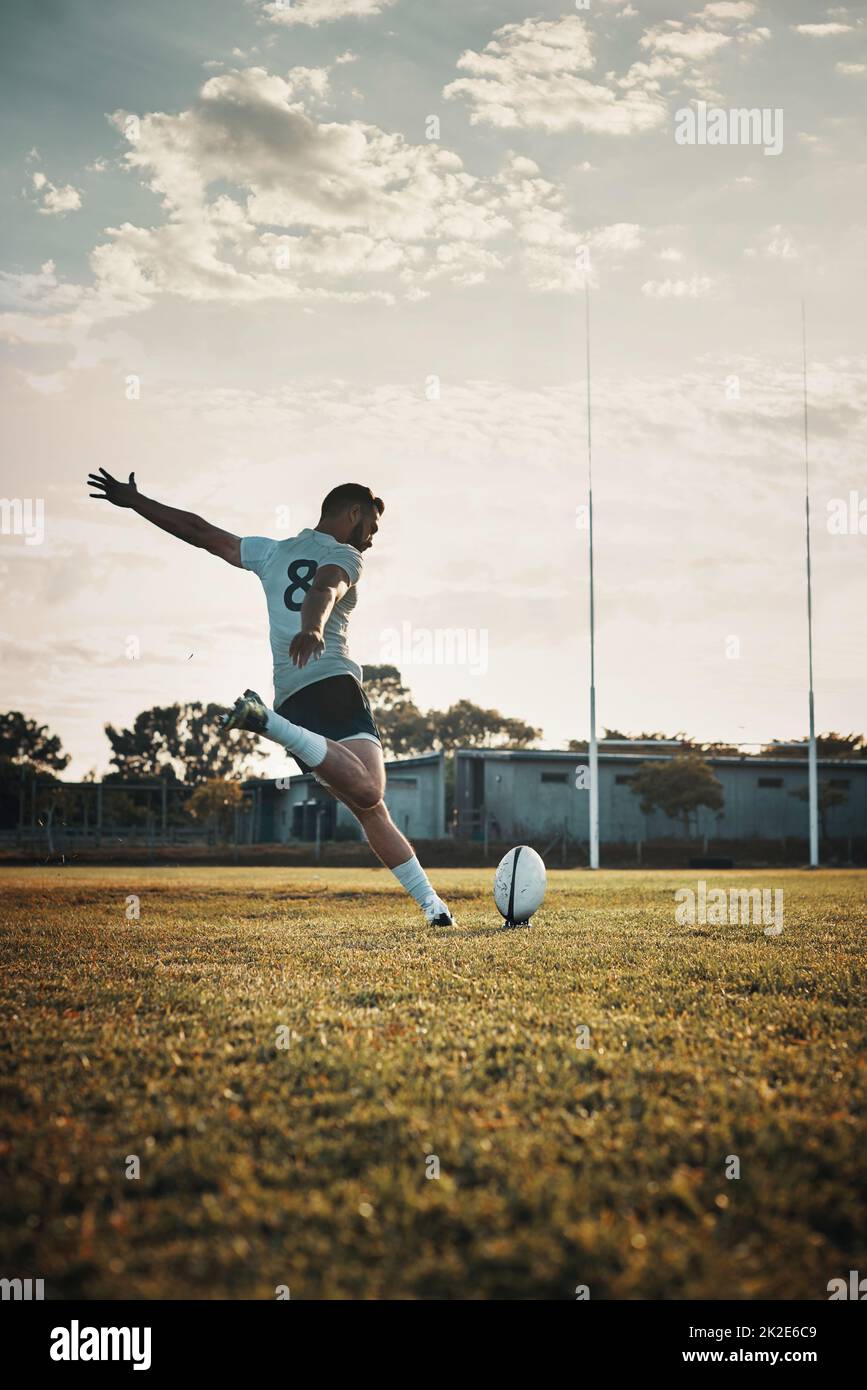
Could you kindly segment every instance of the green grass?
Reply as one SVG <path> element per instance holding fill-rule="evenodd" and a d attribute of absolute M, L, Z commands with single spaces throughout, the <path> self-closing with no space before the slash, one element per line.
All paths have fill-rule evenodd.
<path fill-rule="evenodd" d="M 8 869 L 2 873 L 3 1081 L 2 1275 L 40 1276 L 61 1297 L 273 1298 L 276 1285 L 290 1285 L 292 1297 L 570 1298 L 582 1283 L 594 1298 L 827 1298 L 827 1280 L 867 1266 L 865 1187 L 864 925 L 866 874 L 856 872 L 705 875 L 712 884 L 783 886 L 786 930 L 771 940 L 756 926 L 676 925 L 673 894 L 699 874 L 552 872 L 546 903 L 529 931 L 501 932 L 485 870 L 440 870 L 435 880 L 460 919 L 457 929 L 429 929 L 383 871 L 356 869 Z M 141 897 L 140 921 L 124 917 L 128 894 Z M 141 1158 L 140 1180 L 125 1178 L 127 1154 Z M 726 1155 L 740 1158 L 740 1179 L 725 1178 Z M 440 1179 L 426 1178 L 428 1155 L 439 1157 Z M 288 1050 L 276 1047 L 278 1026 L 291 1030 Z M 591 1028 L 589 1049 L 575 1045 L 581 1025 Z"/>

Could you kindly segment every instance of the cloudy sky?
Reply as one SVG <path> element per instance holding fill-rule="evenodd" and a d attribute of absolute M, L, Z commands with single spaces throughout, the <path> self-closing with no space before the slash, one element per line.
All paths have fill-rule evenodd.
<path fill-rule="evenodd" d="M 467 697 L 542 726 L 548 747 L 586 733 L 588 653 L 584 292 L 591 300 L 599 725 L 747 741 L 807 732 L 801 299 L 807 304 L 814 539 L 816 701 L 820 729 L 864 728 L 866 535 L 858 534 L 857 505 L 867 508 L 864 197 L 867 10 L 806 0 L 716 0 L 701 7 L 647 0 L 589 0 L 588 4 L 398 0 L 148 0 L 45 0 L 12 10 L 5 21 L 2 299 L 3 497 L 44 505 L 44 539 L 31 545 L 10 521 L 0 539 L 4 603 L 1 702 L 51 724 L 74 755 L 71 775 L 108 764 L 103 724 L 176 699 L 230 700 L 248 683 L 270 692 L 269 654 L 259 582 L 85 496 L 88 470 L 135 471 L 141 490 L 242 534 L 288 535 L 315 521 L 321 495 L 341 480 L 368 482 L 387 502 L 380 534 L 367 562 L 354 623 L 354 655 L 370 664 L 386 656 L 394 628 L 409 635 L 402 673 L 423 708 Z M 764 110 L 783 145 L 678 143 L 678 113 L 699 107 Z M 426 635 L 458 627 L 469 634 L 470 663 L 420 662 Z"/>

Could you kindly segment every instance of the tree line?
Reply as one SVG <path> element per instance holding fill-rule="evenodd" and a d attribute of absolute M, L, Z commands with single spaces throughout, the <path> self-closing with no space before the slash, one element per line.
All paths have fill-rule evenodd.
<path fill-rule="evenodd" d="M 190 702 L 154 707 L 140 712 L 129 727 L 105 724 L 112 770 L 101 780 L 105 783 L 154 783 L 194 789 L 189 808 L 205 817 L 223 816 L 241 802 L 240 780 L 255 773 L 256 762 L 268 752 L 254 734 L 236 730 L 226 737 L 219 724 L 225 707 L 212 703 Z M 395 666 L 381 665 L 365 669 L 365 686 L 387 757 L 398 758 L 460 748 L 527 749 L 538 743 L 542 731 L 518 718 L 461 699 L 444 710 L 421 710 Z M 741 756 L 739 749 L 719 743 L 700 743 L 681 733 L 670 736 L 658 731 L 629 735 L 614 729 L 604 729 L 603 739 L 622 739 L 645 748 L 666 742 L 678 744 L 670 760 L 644 762 L 629 781 L 646 814 L 658 809 L 688 827 L 700 806 L 719 811 L 723 803 L 722 788 L 706 758 L 715 755 Z M 0 715 L 0 798 L 3 823 L 8 825 L 19 798 L 23 778 L 57 785 L 70 760 L 58 736 L 17 710 Z M 867 743 L 863 735 L 830 732 L 817 738 L 820 758 L 867 758 Z M 819 796 L 823 822 L 828 809 L 846 797 L 824 782 Z M 774 740 L 758 750 L 754 757 L 779 756 L 781 745 Z M 579 756 L 587 753 L 587 741 L 571 740 L 567 747 Z M 95 770 L 83 780 L 96 782 Z"/>

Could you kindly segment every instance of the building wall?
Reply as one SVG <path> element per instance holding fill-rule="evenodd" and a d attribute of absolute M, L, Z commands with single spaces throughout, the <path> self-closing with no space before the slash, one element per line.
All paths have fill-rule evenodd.
<path fill-rule="evenodd" d="M 808 804 L 793 793 L 808 789 L 808 771 L 805 765 L 787 765 L 764 760 L 738 763 L 715 761 L 711 764 L 723 790 L 724 803 L 721 813 L 702 807 L 698 814 L 698 833 L 721 839 L 762 839 L 805 838 L 808 833 Z M 652 839 L 680 832 L 661 811 L 646 817 L 640 810 L 639 801 L 628 785 L 614 785 L 616 770 L 607 764 L 600 773 L 602 840 Z M 867 765 L 850 767 L 821 764 L 819 770 L 820 789 L 825 782 L 847 782 L 846 801 L 826 812 L 827 833 L 834 838 L 867 834 Z M 619 834 L 621 825 L 628 833 Z"/>
<path fill-rule="evenodd" d="M 444 759 L 442 753 L 422 758 L 406 759 L 387 763 L 386 803 L 396 824 L 408 836 L 420 839 L 442 838 L 445 833 Z M 273 839 L 284 843 L 293 839 L 294 807 L 316 801 L 327 808 L 323 822 L 323 838 L 332 838 L 335 829 L 342 838 L 349 833 L 361 839 L 360 825 L 350 811 L 322 788 L 312 776 L 300 774 L 284 780 L 282 788 L 275 783 L 263 784 L 268 788 L 266 801 L 273 809 Z"/>
<path fill-rule="evenodd" d="M 293 827 L 294 821 L 293 808 L 312 801 L 324 802 L 324 795 L 312 777 L 304 775 L 297 775 L 287 779 L 281 779 L 282 785 L 272 784 L 273 789 L 269 795 L 273 808 L 273 840 L 280 842 L 290 841 L 293 837 Z"/>
<path fill-rule="evenodd" d="M 586 755 L 542 751 L 516 757 L 485 751 L 478 754 L 463 750 L 457 755 L 456 788 L 459 833 L 469 838 L 483 838 L 480 804 L 488 815 L 488 832 L 493 839 L 551 839 L 564 832 L 570 840 L 589 840 L 589 792 L 576 786 L 576 770 L 587 763 Z M 723 760 L 709 760 L 723 789 L 724 805 L 721 814 L 702 807 L 698 814 L 697 833 L 715 839 L 807 837 L 808 804 L 791 793 L 807 787 L 806 764 L 762 759 L 728 763 Z M 660 812 L 645 816 L 627 780 L 647 758 L 600 754 L 600 790 L 600 841 L 631 843 L 683 835 L 682 825 Z M 819 763 L 819 782 L 848 782 L 845 802 L 826 813 L 827 832 L 832 838 L 867 835 L 867 763 Z M 472 765 L 480 757 L 484 775 L 473 774 Z"/>
<path fill-rule="evenodd" d="M 587 839 L 589 832 L 589 800 L 587 792 L 576 788 L 576 769 L 580 761 L 577 757 L 570 762 L 547 760 L 506 763 L 486 766 L 485 793 L 490 795 L 489 807 L 492 817 L 490 832 L 493 838 L 513 838 L 517 835 L 552 838 L 564 831 L 569 839 Z M 510 824 L 514 827 L 511 835 L 506 829 Z"/>
<path fill-rule="evenodd" d="M 411 838 L 440 838 L 445 833 L 443 810 L 443 784 L 444 766 L 441 760 L 439 765 L 394 767 L 387 770 L 386 804 L 395 823 L 402 832 Z"/>

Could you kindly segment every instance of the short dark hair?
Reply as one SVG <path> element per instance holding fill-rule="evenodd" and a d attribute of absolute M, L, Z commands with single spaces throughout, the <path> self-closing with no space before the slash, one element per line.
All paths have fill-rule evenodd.
<path fill-rule="evenodd" d="M 380 516 L 384 511 L 384 503 L 381 498 L 375 496 L 369 487 L 355 483 L 345 483 L 334 488 L 327 494 L 322 503 L 322 515 L 334 515 L 347 509 L 357 503 L 375 507 Z"/>

